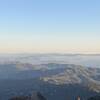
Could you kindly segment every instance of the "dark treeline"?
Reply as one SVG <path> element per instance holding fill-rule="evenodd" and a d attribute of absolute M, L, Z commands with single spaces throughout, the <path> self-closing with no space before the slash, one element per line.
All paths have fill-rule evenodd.
<path fill-rule="evenodd" d="M 31 96 L 18 96 L 10 98 L 9 100 L 47 100 L 42 94 L 38 92 L 34 92 Z M 93 96 L 95 97 L 91 97 L 86 100 L 100 100 L 100 96 Z M 84 100 L 79 96 L 77 97 L 76 98 L 75 100 Z M 66 98 L 66 100 L 67 100 L 67 99 Z"/>

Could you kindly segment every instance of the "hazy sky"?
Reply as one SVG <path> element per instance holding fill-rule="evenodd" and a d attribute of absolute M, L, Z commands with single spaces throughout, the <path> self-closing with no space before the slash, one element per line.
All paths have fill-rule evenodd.
<path fill-rule="evenodd" d="M 26 53 L 24 52 L 35 53 L 48 53 L 52 52 L 56 53 L 60 52 L 61 53 L 100 53 L 100 0 L 0 0 L 0 53 Z"/>

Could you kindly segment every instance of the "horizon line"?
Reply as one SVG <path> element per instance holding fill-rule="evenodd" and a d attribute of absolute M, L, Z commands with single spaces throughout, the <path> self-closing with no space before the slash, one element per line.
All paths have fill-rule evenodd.
<path fill-rule="evenodd" d="M 5 54 L 10 55 L 10 54 L 13 55 L 22 55 L 27 54 L 25 55 L 35 54 L 33 55 L 37 54 L 36 55 L 40 54 L 43 55 L 43 54 L 48 55 L 48 54 L 53 55 L 100 55 L 100 53 L 66 53 L 68 52 L 64 53 L 57 53 L 53 52 L 52 54 L 52 52 L 46 53 L 40 53 L 42 52 L 38 53 L 40 52 L 36 53 L 32 53 L 28 52 L 23 53 L 19 52 L 21 53 L 17 53 L 13 52 L 15 53 L 11 52 L 13 53 L 0 53 L 0 55 L 7 55 Z"/>

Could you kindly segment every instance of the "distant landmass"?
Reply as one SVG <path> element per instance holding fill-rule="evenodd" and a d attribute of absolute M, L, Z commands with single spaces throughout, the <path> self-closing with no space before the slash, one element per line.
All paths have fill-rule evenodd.
<path fill-rule="evenodd" d="M 11 63 L 19 63 L 17 62 L 22 63 L 26 63 L 36 65 L 43 64 L 54 63 L 58 63 L 63 64 L 61 63 L 68 64 L 73 64 L 86 66 L 91 67 L 99 67 L 100 69 L 100 54 L 59 54 L 56 53 L 52 54 L 0 54 L 0 64 Z"/>
<path fill-rule="evenodd" d="M 3 57 L 4 57 L 2 62 L 0 61 L 0 100 L 9 100 L 11 97 L 11 100 L 18 100 L 18 98 L 22 98 L 22 100 L 26 98 L 27 98 L 30 100 L 32 100 L 28 98 L 31 98 L 31 94 L 34 94 L 33 91 L 37 91 L 42 94 L 43 97 L 47 100 L 76 100 L 76 97 L 80 97 L 81 99 L 82 100 L 92 100 L 91 97 L 100 96 L 100 67 L 98 66 L 93 67 L 89 66 L 90 62 L 93 63 L 95 62 L 95 64 L 99 65 L 99 63 L 98 61 L 100 56 L 98 55 L 73 55 L 59 55 L 55 54 L 57 55 L 16 55 L 18 56 L 13 55 L 9 56 L 5 56 L 0 57 L 0 59 Z M 85 66 L 85 65 L 81 63 L 83 62 L 86 64 L 86 61 L 88 64 Z M 66 63 L 69 62 L 70 60 L 70 63 Z M 77 62 L 78 64 L 75 63 Z M 81 64 L 78 63 L 80 62 Z M 38 60 L 38 64 L 37 62 Z M 71 62 L 72 60 L 72 64 Z"/>

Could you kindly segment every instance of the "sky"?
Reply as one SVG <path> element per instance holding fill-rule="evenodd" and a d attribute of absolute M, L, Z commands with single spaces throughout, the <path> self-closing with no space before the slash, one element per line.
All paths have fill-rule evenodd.
<path fill-rule="evenodd" d="M 0 53 L 100 53 L 100 0 L 0 0 Z"/>

